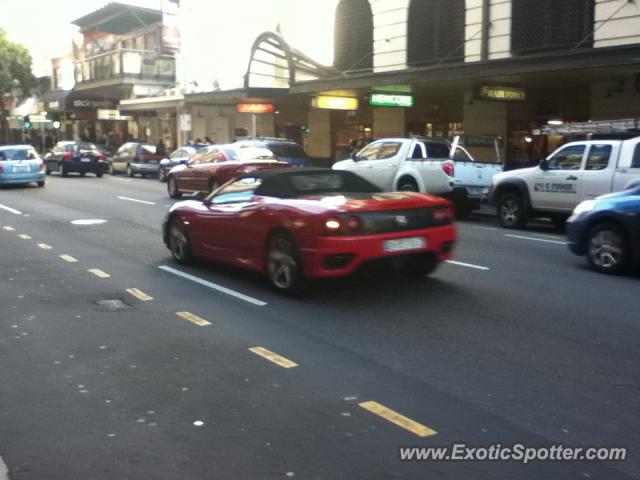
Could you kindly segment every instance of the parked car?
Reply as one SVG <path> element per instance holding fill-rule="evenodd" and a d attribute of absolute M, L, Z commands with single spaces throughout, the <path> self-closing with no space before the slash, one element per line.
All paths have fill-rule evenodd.
<path fill-rule="evenodd" d="M 363 265 L 375 261 L 388 261 L 411 276 L 422 277 L 432 272 L 440 262 L 451 257 L 456 239 L 453 210 L 450 202 L 443 199 L 411 192 L 382 193 L 379 188 L 351 172 L 326 169 L 300 169 L 289 168 L 253 172 L 227 183 L 204 200 L 184 201 L 173 206 L 163 225 L 163 239 L 177 263 L 185 263 L 196 257 L 202 257 L 266 273 L 275 288 L 284 292 L 298 292 L 304 285 L 305 279 L 349 275 Z"/>
<path fill-rule="evenodd" d="M 455 163 L 454 177 L 455 181 L 454 190 L 459 192 L 458 198 L 464 199 L 457 204 L 459 216 L 464 216 L 474 210 L 478 209 L 482 203 L 488 201 L 488 196 L 493 176 L 504 171 L 499 162 L 486 162 L 475 160 L 469 152 L 462 146 L 455 145 L 452 159 Z"/>
<path fill-rule="evenodd" d="M 359 175 L 384 191 L 409 191 L 433 194 L 452 198 L 454 194 L 455 178 L 455 164 L 449 157 L 449 148 L 444 142 L 427 142 L 423 140 L 412 138 L 389 138 L 372 142 L 357 153 L 353 158 L 337 162 L 333 165 L 333 169 L 350 171 Z"/>
<path fill-rule="evenodd" d="M 629 189 L 599 197 L 594 200 L 586 200 L 578 205 L 566 224 L 570 250 L 576 255 L 585 256 L 591 267 L 598 271 L 606 273 L 620 273 L 633 264 L 640 266 L 640 181 L 632 183 Z"/>
<path fill-rule="evenodd" d="M 254 147 L 265 148 L 269 150 L 280 160 L 297 167 L 307 167 L 312 165 L 311 160 L 302 146 L 290 140 L 275 138 L 262 137 L 258 138 L 250 138 L 236 142 L 232 145 L 242 147 Z"/>
<path fill-rule="evenodd" d="M 104 167 L 103 169 L 104 173 L 111 173 L 111 169 L 114 153 L 110 148 L 103 144 L 97 144 L 98 151 L 103 154 L 104 158 Z"/>
<path fill-rule="evenodd" d="M 550 217 L 558 227 L 563 227 L 567 218 L 579 203 L 612 192 L 619 191 L 632 180 L 640 178 L 640 137 L 626 140 L 597 140 L 572 142 L 560 147 L 547 158 L 541 161 L 539 166 L 500 173 L 493 177 L 489 202 L 497 207 L 497 216 L 502 227 L 509 228 L 524 228 L 529 219 L 539 217 Z"/>
<path fill-rule="evenodd" d="M 68 141 L 63 141 L 57 143 L 51 151 L 45 155 L 46 172 L 47 176 L 54 172 L 59 172 L 62 177 L 66 177 L 70 173 L 79 173 L 82 177 L 87 173 L 93 173 L 99 178 L 103 176 L 105 170 L 104 163 L 105 157 L 93 143 Z"/>
<path fill-rule="evenodd" d="M 263 169 L 284 168 L 290 165 L 286 163 L 278 161 L 269 150 L 260 148 L 234 145 L 217 145 L 209 147 L 206 151 L 193 156 L 186 165 L 178 165 L 169 172 L 167 184 L 168 193 L 171 198 L 180 198 L 183 193 L 210 193 L 226 182 L 247 173 Z"/>
<path fill-rule="evenodd" d="M 34 148 L 29 145 L 9 145 L 7 146 L 0 146 L 0 185 L 36 183 L 38 187 L 45 187 L 45 170 L 44 163 Z"/>
<path fill-rule="evenodd" d="M 123 173 L 130 177 L 140 174 L 142 177 L 151 176 L 158 176 L 162 156 L 156 154 L 156 146 L 148 144 L 136 142 L 130 142 L 122 145 L 118 150 L 112 161 L 112 174 Z"/>
<path fill-rule="evenodd" d="M 194 154 L 206 151 L 210 144 L 198 144 L 196 145 L 186 145 L 172 152 L 168 157 L 164 158 L 160 161 L 159 172 L 159 180 L 162 182 L 166 182 L 169 171 L 177 165 L 186 164 L 188 161 Z"/>

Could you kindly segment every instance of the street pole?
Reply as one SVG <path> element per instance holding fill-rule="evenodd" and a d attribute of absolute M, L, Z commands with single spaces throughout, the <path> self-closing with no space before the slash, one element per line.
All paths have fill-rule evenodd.
<path fill-rule="evenodd" d="M 257 137 L 257 114 L 253 113 L 252 116 L 252 135 L 253 137 Z"/>
<path fill-rule="evenodd" d="M 40 123 L 41 129 L 41 153 L 46 153 L 44 152 L 45 148 L 45 126 L 44 128 L 45 123 L 43 122 Z"/>

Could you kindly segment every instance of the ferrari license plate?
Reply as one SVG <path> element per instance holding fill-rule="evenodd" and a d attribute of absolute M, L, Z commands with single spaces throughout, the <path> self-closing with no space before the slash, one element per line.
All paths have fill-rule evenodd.
<path fill-rule="evenodd" d="M 426 247 L 427 243 L 425 237 L 412 237 L 410 238 L 396 239 L 383 241 L 383 250 L 386 252 L 395 252 L 408 250 L 421 249 Z"/>
<path fill-rule="evenodd" d="M 79 160 L 81 160 L 81 162 L 91 162 L 91 158 L 87 157 L 83 157 Z"/>

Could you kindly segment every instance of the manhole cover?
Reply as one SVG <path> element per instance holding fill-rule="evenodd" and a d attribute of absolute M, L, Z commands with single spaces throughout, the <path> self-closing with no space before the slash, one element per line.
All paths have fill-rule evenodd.
<path fill-rule="evenodd" d="M 79 220 L 74 220 L 70 222 L 71 224 L 81 226 L 99 225 L 102 224 L 107 223 L 107 220 L 103 219 L 77 219 Z"/>
<path fill-rule="evenodd" d="M 114 311 L 123 310 L 131 307 L 125 303 L 121 300 L 117 299 L 104 299 L 98 301 L 97 304 L 100 307 L 108 311 Z"/>

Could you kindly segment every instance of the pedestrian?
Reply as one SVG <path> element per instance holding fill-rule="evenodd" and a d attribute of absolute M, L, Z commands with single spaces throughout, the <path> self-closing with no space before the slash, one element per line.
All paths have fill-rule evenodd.
<path fill-rule="evenodd" d="M 156 154 L 159 155 L 163 156 L 166 155 L 166 147 L 164 143 L 162 138 L 161 138 L 156 146 Z"/>

